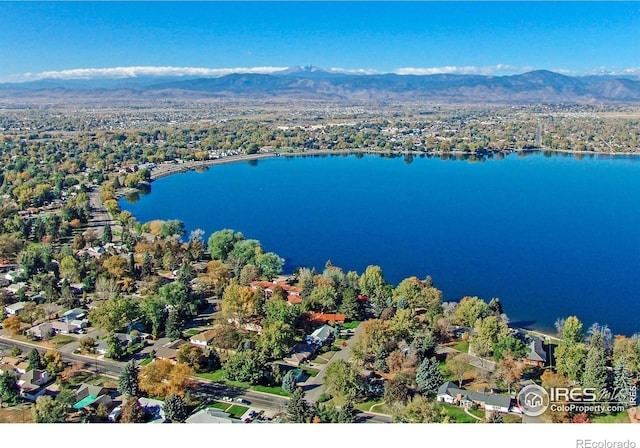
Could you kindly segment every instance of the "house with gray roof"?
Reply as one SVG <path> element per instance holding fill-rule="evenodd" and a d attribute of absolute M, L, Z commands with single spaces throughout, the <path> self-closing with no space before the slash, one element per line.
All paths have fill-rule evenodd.
<path fill-rule="evenodd" d="M 53 381 L 54 378 L 45 370 L 36 369 L 32 369 L 21 375 L 18 381 L 18 384 L 20 388 L 20 395 L 24 398 L 30 401 L 34 401 L 46 392 L 46 386 Z"/>
<path fill-rule="evenodd" d="M 109 390 L 101 386 L 82 383 L 75 392 L 75 403 L 72 408 L 81 409 L 89 407 L 96 409 L 100 404 L 104 404 L 108 407 L 112 405 L 112 400 L 109 394 Z"/>
<path fill-rule="evenodd" d="M 18 302 L 13 304 L 5 306 L 4 311 L 5 309 L 5 313 L 9 316 L 18 315 L 23 308 L 27 305 L 27 302 Z"/>
<path fill-rule="evenodd" d="M 313 344 L 304 344 L 300 343 L 295 345 L 289 354 L 284 360 L 287 363 L 294 366 L 299 366 L 303 362 L 309 359 L 316 353 L 318 346 Z"/>
<path fill-rule="evenodd" d="M 67 311 L 61 316 L 60 320 L 64 322 L 69 322 L 75 320 L 82 320 L 86 317 L 87 313 L 87 311 L 81 308 L 76 308 Z"/>
<path fill-rule="evenodd" d="M 309 344 L 313 344 L 321 346 L 330 341 L 334 338 L 334 328 L 326 324 L 325 324 L 315 330 L 309 335 L 306 338 L 306 342 Z"/>
<path fill-rule="evenodd" d="M 190 416 L 186 419 L 185 423 L 240 423 L 240 421 L 232 418 L 229 414 L 219 409 L 215 408 L 203 408 Z"/>
<path fill-rule="evenodd" d="M 475 405 L 488 411 L 506 413 L 510 411 L 512 400 L 510 396 L 500 394 L 476 392 L 457 387 L 454 383 L 449 381 L 444 383 L 438 388 L 437 395 L 437 401 L 464 407 L 469 407 Z"/>
<path fill-rule="evenodd" d="M 523 362 L 528 365 L 542 367 L 546 364 L 547 360 L 547 354 L 543 347 L 543 342 L 541 338 L 534 336 L 529 336 L 527 341 L 528 343 L 529 351 Z"/>

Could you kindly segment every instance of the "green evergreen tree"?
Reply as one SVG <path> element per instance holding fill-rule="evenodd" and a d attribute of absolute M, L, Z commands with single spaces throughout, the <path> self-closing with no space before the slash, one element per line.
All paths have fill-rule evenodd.
<path fill-rule="evenodd" d="M 308 403 L 304 399 L 304 392 L 302 388 L 297 388 L 294 392 L 287 405 L 287 413 L 288 421 L 292 423 L 306 423 L 310 413 L 310 408 Z"/>
<path fill-rule="evenodd" d="M 166 330 L 165 332 L 167 337 L 172 341 L 181 338 L 181 324 L 179 316 L 177 311 L 171 310 L 168 315 L 166 323 Z"/>
<path fill-rule="evenodd" d="M 101 243 L 104 244 L 112 242 L 113 237 L 111 227 L 108 223 L 104 228 L 103 232 L 100 238 Z"/>
<path fill-rule="evenodd" d="M 338 423 L 356 423 L 358 419 L 358 415 L 359 411 L 354 407 L 352 400 L 348 400 L 342 407 L 339 412 L 337 417 Z"/>
<path fill-rule="evenodd" d="M 628 407 L 629 406 L 635 405 L 636 399 L 636 386 L 633 380 L 631 372 L 628 368 L 623 358 L 620 358 L 616 364 L 614 369 L 613 390 L 613 395 L 612 397 L 614 402 L 623 404 Z"/>
<path fill-rule="evenodd" d="M 285 374 L 282 380 L 282 389 L 286 392 L 293 394 L 297 388 L 297 384 L 299 373 L 299 369 L 293 369 Z"/>
<path fill-rule="evenodd" d="M 42 361 L 39 353 L 36 349 L 32 349 L 29 353 L 28 358 L 29 365 L 28 366 L 28 370 L 39 369 L 42 367 Z"/>
<path fill-rule="evenodd" d="M 435 350 L 437 345 L 431 333 L 427 331 L 427 333 L 415 337 L 411 344 L 410 349 L 415 355 L 417 363 L 421 363 L 427 358 L 433 357 L 435 354 Z"/>
<path fill-rule="evenodd" d="M 118 384 L 118 389 L 123 395 L 128 396 L 138 396 L 139 392 L 139 388 L 138 377 L 139 369 L 134 360 L 132 360 L 126 364 L 120 374 Z"/>
<path fill-rule="evenodd" d="M 164 404 L 163 409 L 167 418 L 173 422 L 181 422 L 185 420 L 187 416 L 187 411 L 183 399 L 179 395 L 171 393 L 167 396 Z"/>
<path fill-rule="evenodd" d="M 596 389 L 597 393 L 601 393 L 607 390 L 607 372 L 605 350 L 602 335 L 599 331 L 592 335 L 585 364 L 584 372 L 582 378 L 582 383 L 583 387 Z"/>
<path fill-rule="evenodd" d="M 426 358 L 419 366 L 416 373 L 416 383 L 420 392 L 428 396 L 434 396 L 436 393 L 438 388 L 444 382 L 439 367 L 438 361 L 434 358 Z"/>
<path fill-rule="evenodd" d="M 362 316 L 362 307 L 357 297 L 356 291 L 352 288 L 346 288 L 342 296 L 342 302 L 339 308 L 339 312 L 345 315 L 348 320 L 359 320 Z"/>
<path fill-rule="evenodd" d="M 389 352 L 386 347 L 382 344 L 376 353 L 373 365 L 374 369 L 379 372 L 386 373 L 389 371 L 388 367 L 386 363 L 387 357 L 389 356 Z"/>
<path fill-rule="evenodd" d="M 145 252 L 143 258 L 143 262 L 141 270 L 141 274 L 143 278 L 149 276 L 153 274 L 153 261 L 149 252 Z"/>

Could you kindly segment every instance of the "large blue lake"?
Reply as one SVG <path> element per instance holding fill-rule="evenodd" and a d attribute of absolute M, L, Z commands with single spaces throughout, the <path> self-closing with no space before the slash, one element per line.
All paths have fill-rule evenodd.
<path fill-rule="evenodd" d="M 201 227 L 208 234 L 227 227 L 261 241 L 265 250 L 276 252 L 286 259 L 285 271 L 290 272 L 297 266 L 323 268 L 327 260 L 344 269 L 362 272 L 368 264 L 380 264 L 387 280 L 396 284 L 405 277 L 430 275 L 447 300 L 457 300 L 466 295 L 500 298 L 510 318 L 536 328 L 551 329 L 556 318 L 575 314 L 586 324 L 608 324 L 615 333 L 631 334 L 640 331 L 640 274 L 640 158 L 578 158 L 573 156 L 533 154 L 525 157 L 513 154 L 499 160 L 494 158 L 480 162 L 415 157 L 411 163 L 402 158 L 385 158 L 375 155 L 278 158 L 216 166 L 205 171 L 178 174 L 153 182 L 152 191 L 133 204 L 121 199 L 121 207 L 132 212 L 141 223 L 154 219 L 181 219 L 189 231 Z"/>

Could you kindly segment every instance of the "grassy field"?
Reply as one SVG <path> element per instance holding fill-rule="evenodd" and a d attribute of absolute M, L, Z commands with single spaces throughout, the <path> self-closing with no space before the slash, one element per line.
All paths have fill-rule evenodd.
<path fill-rule="evenodd" d="M 311 362 L 318 364 L 327 364 L 329 360 L 333 357 L 336 352 L 332 351 L 329 351 L 329 352 L 318 354 Z"/>
<path fill-rule="evenodd" d="M 503 414 L 503 419 L 504 423 L 522 423 L 522 417 L 512 414 L 505 414 L 504 416 Z"/>
<path fill-rule="evenodd" d="M 207 407 L 220 409 L 230 414 L 236 418 L 240 418 L 244 413 L 248 411 L 249 407 L 234 404 L 230 403 L 220 402 L 216 402 L 209 405 Z"/>
<path fill-rule="evenodd" d="M 438 409 L 444 409 L 449 417 L 453 419 L 458 423 L 476 423 L 477 420 L 466 414 L 463 408 L 456 406 L 440 403 L 437 405 Z"/>
<path fill-rule="evenodd" d="M 225 378 L 225 374 L 223 369 L 219 369 L 219 370 L 212 372 L 199 373 L 195 374 L 196 377 L 219 383 L 225 384 L 234 387 L 245 389 L 251 388 L 251 384 L 247 382 L 242 382 L 229 380 Z"/>
<path fill-rule="evenodd" d="M 358 327 L 361 322 L 359 321 L 350 321 L 352 322 L 347 322 L 342 325 L 343 328 L 348 329 L 354 329 Z"/>
<path fill-rule="evenodd" d="M 279 386 L 267 386 L 255 385 L 257 386 L 252 386 L 251 389 L 259 392 L 263 392 L 272 394 L 286 397 L 290 397 L 292 395 L 291 394 L 285 391 Z"/>
<path fill-rule="evenodd" d="M 76 386 L 84 382 L 85 382 L 94 375 L 93 373 L 89 372 L 79 372 L 79 373 L 69 380 L 67 383 L 72 386 Z"/>
<path fill-rule="evenodd" d="M 61 334 L 55 336 L 48 341 L 56 347 L 60 347 L 68 344 L 72 342 L 76 341 L 76 338 L 66 335 L 61 335 Z"/>
<path fill-rule="evenodd" d="M 25 405 L 23 404 L 18 406 L 7 408 L 0 408 L 0 423 L 34 423 L 32 408 L 32 405 Z"/>
<path fill-rule="evenodd" d="M 311 377 L 316 377 L 319 372 L 318 370 L 310 368 L 302 368 L 303 373 Z"/>
<path fill-rule="evenodd" d="M 606 415 L 595 417 L 592 420 L 593 423 L 630 423 L 629 416 L 626 410 L 616 414 Z"/>
<path fill-rule="evenodd" d="M 222 382 L 224 379 L 224 370 L 220 369 L 213 372 L 199 373 L 195 375 L 196 377 L 216 382 Z"/>
<path fill-rule="evenodd" d="M 371 411 L 371 408 L 378 405 L 383 402 L 383 398 L 379 398 L 377 399 L 355 404 L 355 408 L 359 410 L 364 412 L 368 412 Z M 374 409 L 374 412 L 379 412 L 378 410 Z"/>
<path fill-rule="evenodd" d="M 118 380 L 107 377 L 100 375 L 87 380 L 86 382 L 93 385 L 97 385 L 109 388 L 117 388 L 118 386 Z"/>
<path fill-rule="evenodd" d="M 469 348 L 469 343 L 464 341 L 460 340 L 450 347 L 461 352 L 466 353 L 468 352 Z"/>
<path fill-rule="evenodd" d="M 200 331 L 196 329 L 190 329 L 184 332 L 185 337 L 186 336 L 190 337 L 198 334 Z"/>

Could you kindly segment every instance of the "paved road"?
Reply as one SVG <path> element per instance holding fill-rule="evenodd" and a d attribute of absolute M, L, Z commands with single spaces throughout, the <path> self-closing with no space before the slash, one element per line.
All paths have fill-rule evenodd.
<path fill-rule="evenodd" d="M 252 408 L 264 409 L 268 415 L 273 416 L 286 412 L 288 398 L 227 386 L 193 377 L 194 383 L 193 392 L 194 396 L 210 401 L 222 399 L 225 395 L 235 400 L 241 398 L 248 401 Z M 111 376 L 118 377 L 125 363 L 69 353 L 65 350 L 60 352 L 63 361 L 71 363 L 82 362 L 87 365 L 87 369 Z M 41 353 L 47 352 L 47 348 L 26 342 L 12 340 L 0 335 L 0 349 L 8 350 L 13 346 L 19 346 L 25 353 L 35 347 Z M 386 416 L 361 413 L 362 420 L 369 423 L 391 423 L 390 417 Z"/>
<path fill-rule="evenodd" d="M 88 227 L 93 229 L 97 232 L 99 236 L 102 234 L 104 226 L 108 224 L 112 226 L 116 223 L 111 218 L 100 198 L 99 188 L 95 188 L 93 191 L 89 192 L 89 203 L 91 212 Z"/>
<path fill-rule="evenodd" d="M 89 369 L 92 369 L 115 376 L 119 375 L 125 363 L 98 359 L 91 357 L 70 353 L 60 352 L 62 360 L 70 363 L 81 362 L 86 363 Z M 43 354 L 49 349 L 38 345 L 25 342 L 12 340 L 0 336 L 0 347 L 4 350 L 9 349 L 13 346 L 17 346 L 21 348 L 24 354 L 34 348 Z"/>

